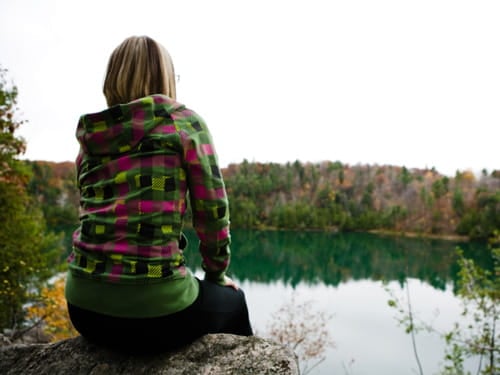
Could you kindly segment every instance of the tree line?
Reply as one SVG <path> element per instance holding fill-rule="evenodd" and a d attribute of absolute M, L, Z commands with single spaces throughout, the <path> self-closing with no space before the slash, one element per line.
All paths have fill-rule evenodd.
<path fill-rule="evenodd" d="M 445 176 L 433 169 L 409 169 L 403 166 L 379 165 L 350 165 L 335 161 L 326 161 L 319 163 L 302 163 L 298 161 L 284 164 L 244 162 L 230 165 L 223 171 L 230 200 L 232 225 L 238 228 L 277 228 L 315 230 L 358 231 L 382 230 L 401 233 L 406 232 L 428 235 L 461 235 L 473 239 L 488 239 L 500 225 L 500 171 L 496 170 L 489 173 L 484 169 L 478 179 L 471 171 L 457 171 L 454 177 Z"/>
<path fill-rule="evenodd" d="M 297 161 L 285 164 L 249 162 L 245 160 L 238 164 L 232 164 L 221 170 L 224 176 L 230 204 L 232 228 L 245 229 L 275 229 L 341 231 L 365 231 L 380 230 L 398 233 L 414 233 L 422 235 L 452 236 L 459 235 L 472 239 L 487 239 L 493 236 L 495 229 L 500 229 L 500 171 L 483 171 L 478 178 L 470 171 L 457 171 L 454 177 L 445 176 L 432 169 L 408 169 L 404 166 L 350 165 L 339 162 L 304 163 Z M 25 166 L 33 172 L 27 186 L 27 192 L 31 198 L 37 201 L 49 227 L 57 232 L 74 228 L 78 222 L 78 192 L 73 162 L 58 163 L 42 161 L 24 161 Z"/>

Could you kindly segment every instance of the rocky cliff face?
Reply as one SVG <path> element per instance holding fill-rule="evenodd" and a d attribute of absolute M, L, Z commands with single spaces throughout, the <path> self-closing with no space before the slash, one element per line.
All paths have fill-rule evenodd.
<path fill-rule="evenodd" d="M 11 375 L 112 375 L 117 374 L 146 375 L 214 375 L 224 374 L 251 375 L 255 374 L 292 375 L 299 374 L 297 359 L 291 350 L 279 344 L 255 336 L 247 337 L 223 334 L 206 335 L 187 347 L 176 352 L 147 356 L 132 356 L 119 353 L 93 345 L 80 337 L 49 344 L 19 344 L 0 347 L 0 374 Z"/>

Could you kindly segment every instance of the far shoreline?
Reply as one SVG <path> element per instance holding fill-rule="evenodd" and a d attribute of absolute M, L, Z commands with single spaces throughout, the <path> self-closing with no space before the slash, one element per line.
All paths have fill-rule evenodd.
<path fill-rule="evenodd" d="M 233 229 L 244 229 L 268 231 L 296 231 L 300 230 L 306 232 L 340 233 L 369 233 L 382 236 L 400 237 L 409 238 L 425 239 L 440 240 L 454 242 L 469 242 L 474 241 L 470 237 L 456 234 L 435 234 L 414 232 L 402 231 L 395 231 L 379 229 L 346 231 L 341 231 L 334 227 L 326 228 L 280 228 L 276 227 L 260 226 L 261 227 L 243 228 L 234 227 Z"/>
<path fill-rule="evenodd" d="M 440 240 L 450 241 L 465 242 L 469 242 L 471 241 L 470 237 L 456 234 L 432 234 L 412 232 L 400 231 L 380 230 L 374 229 L 376 230 L 370 230 L 367 232 L 379 235 L 397 236 L 411 238 L 427 239 Z"/>

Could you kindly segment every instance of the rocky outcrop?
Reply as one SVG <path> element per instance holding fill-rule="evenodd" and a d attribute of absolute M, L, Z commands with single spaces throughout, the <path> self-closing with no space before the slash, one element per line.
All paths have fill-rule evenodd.
<path fill-rule="evenodd" d="M 205 335 L 189 346 L 176 352 L 145 356 L 131 356 L 93 345 L 81 337 L 65 340 L 50 344 L 24 344 L 10 345 L 0 348 L 0 374 L 11 375 L 112 375 L 116 374 L 147 375 L 202 375 L 235 374 L 239 375 L 268 374 L 299 375 L 297 358 L 291 350 L 277 343 L 256 336 L 246 337 L 223 334 Z"/>

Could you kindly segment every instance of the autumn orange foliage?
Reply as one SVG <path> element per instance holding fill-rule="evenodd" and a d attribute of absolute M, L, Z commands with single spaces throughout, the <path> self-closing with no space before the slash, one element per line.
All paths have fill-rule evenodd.
<path fill-rule="evenodd" d="M 65 278 L 58 278 L 55 282 L 48 286 L 43 288 L 41 292 L 40 301 L 30 306 L 27 311 L 28 319 L 35 323 L 33 324 L 42 323 L 46 334 L 50 337 L 51 341 L 57 341 L 79 335 L 72 325 L 67 311 L 66 302 L 64 295 Z"/>

